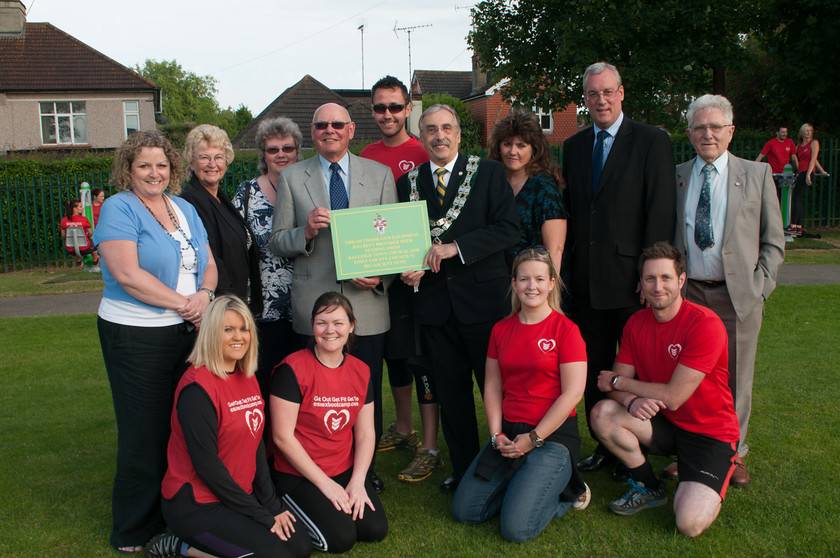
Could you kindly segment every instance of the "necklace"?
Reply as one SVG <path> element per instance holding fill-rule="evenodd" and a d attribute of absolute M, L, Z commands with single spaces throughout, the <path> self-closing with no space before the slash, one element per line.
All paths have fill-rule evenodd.
<path fill-rule="evenodd" d="M 266 178 L 271 186 L 275 194 L 276 194 L 277 188 L 276 190 L 276 185 L 271 181 L 267 174 L 266 173 Z"/>
<path fill-rule="evenodd" d="M 182 236 L 186 242 L 186 247 L 168 231 L 151 209 L 140 196 L 134 194 L 158 224 L 165 233 L 179 244 L 181 252 L 181 261 L 185 271 L 192 272 L 196 267 L 197 259 L 197 254 L 189 239 L 180 226 L 171 209 L 168 201 L 166 195 L 163 195 L 163 200 L 169 217 L 173 225 Z M 189 251 L 193 251 L 194 255 L 190 260 L 184 259 Z M 190 265 L 183 264 L 183 262 L 192 260 Z"/>

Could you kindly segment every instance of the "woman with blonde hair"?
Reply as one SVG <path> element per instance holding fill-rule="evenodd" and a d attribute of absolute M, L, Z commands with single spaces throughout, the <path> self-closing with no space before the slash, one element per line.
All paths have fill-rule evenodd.
<path fill-rule="evenodd" d="M 818 161 L 820 146 L 819 142 L 813 137 L 814 129 L 810 123 L 805 123 L 800 127 L 798 137 L 799 141 L 796 147 L 796 155 L 799 173 L 796 180 L 792 196 L 790 224 L 786 232 L 795 236 L 803 235 L 802 222 L 804 215 L 804 207 L 803 198 L 808 187 L 812 185 L 812 176 L 816 170 L 821 175 L 827 175 Z"/>
<path fill-rule="evenodd" d="M 162 510 L 170 531 L 152 540 L 146 548 L 146 558 L 166 558 L 184 555 L 204 556 L 194 550 L 220 557 L 249 556 L 256 558 L 271 558 L 307 556 L 312 552 L 305 530 L 296 531 L 294 515 L 283 507 L 271 481 L 262 435 L 265 424 L 264 404 L 255 376 L 258 350 L 253 317 L 245 304 L 235 296 L 223 295 L 214 300 L 208 307 L 193 350 L 189 358 L 191 365 L 179 382 L 171 415 L 172 434 L 167 450 L 168 468 L 162 484 Z"/>
<path fill-rule="evenodd" d="M 193 206 L 177 197 L 183 174 L 181 158 L 170 142 L 158 131 L 144 131 L 131 135 L 115 153 L 111 181 L 117 193 L 104 201 L 93 239 L 100 253 L 104 289 L 97 322 L 103 356 L 112 393 L 118 433 L 117 463 L 112 496 L 113 525 L 110 542 L 119 553 L 140 552 L 160 522 L 160 483 L 166 469 L 166 446 L 170 431 L 168 417 L 175 385 L 186 367 L 186 359 L 194 343 L 195 331 L 215 291 L 217 271 L 204 228 Z"/>
<path fill-rule="evenodd" d="M 234 159 L 233 147 L 225 131 L 215 126 L 203 124 L 190 131 L 185 141 L 184 160 L 188 168 L 188 181 L 181 196 L 195 207 L 207 231 L 218 269 L 218 282 L 216 290 L 220 294 L 235 294 L 245 301 L 256 316 L 262 312 L 262 297 L 257 246 L 251 232 L 240 214 L 222 189 L 221 184 L 227 169 Z"/>
<path fill-rule="evenodd" d="M 575 408 L 583 396 L 586 377 L 586 348 L 578 329 L 560 310 L 560 280 L 548 250 L 543 245 L 521 250 L 514 260 L 512 281 L 513 313 L 494 326 L 489 343 L 485 373 L 484 404 L 491 436 L 489 442 L 469 466 L 455 493 L 451 506 L 454 520 L 465 523 L 480 523 L 500 514 L 501 535 L 507 540 L 521 542 L 534 538 L 553 520 L 560 517 L 571 508 L 580 510 L 588 506 L 591 494 L 576 468 L 580 446 Z"/>

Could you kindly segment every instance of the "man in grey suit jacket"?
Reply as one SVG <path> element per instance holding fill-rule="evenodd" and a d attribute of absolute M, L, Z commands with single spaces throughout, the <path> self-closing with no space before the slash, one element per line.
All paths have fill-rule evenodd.
<path fill-rule="evenodd" d="M 311 133 L 318 155 L 285 168 L 279 174 L 271 239 L 271 250 L 278 256 L 296 258 L 291 290 L 293 327 L 298 334 L 312 336 L 311 315 L 314 302 L 324 292 L 339 291 L 351 301 L 357 322 L 355 328 L 356 339 L 352 353 L 370 367 L 373 387 L 377 441 L 382 431 L 381 391 L 384 336 L 390 326 L 388 300 L 385 289 L 392 278 L 370 277 L 337 282 L 331 235 L 329 229 L 330 209 L 337 209 L 397 203 L 397 196 L 393 175 L 388 166 L 350 154 L 348 148 L 356 127 L 345 108 L 331 102 L 318 108 L 313 116 Z M 373 474 L 374 487 L 380 492 L 385 489 Z"/>
<path fill-rule="evenodd" d="M 687 113 L 689 138 L 697 153 L 697 157 L 677 166 L 677 224 L 674 244 L 685 254 L 687 263 L 687 299 L 708 307 L 715 311 L 725 324 L 728 338 L 730 384 L 739 421 L 740 439 L 736 468 L 731 480 L 733 486 L 746 486 L 750 479 L 744 460 L 748 447 L 745 442 L 750 414 L 755 355 L 765 301 L 775 287 L 777 272 L 784 258 L 784 235 L 780 210 L 770 166 L 732 156 L 727 150 L 734 133 L 732 105 L 720 95 L 704 95 L 690 104 Z"/>

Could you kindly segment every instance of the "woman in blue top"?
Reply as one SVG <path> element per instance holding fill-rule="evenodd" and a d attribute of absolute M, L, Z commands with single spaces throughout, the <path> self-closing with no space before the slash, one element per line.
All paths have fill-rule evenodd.
<path fill-rule="evenodd" d="M 112 502 L 113 524 L 110 542 L 119 553 L 140 552 L 161 521 L 160 488 L 166 465 L 166 447 L 170 431 L 169 418 L 175 386 L 186 367 L 186 358 L 194 342 L 195 329 L 214 294 L 217 274 L 204 227 L 190 203 L 164 193 L 177 194 L 183 175 L 181 159 L 169 141 L 156 130 L 133 134 L 115 153 L 111 182 L 118 192 L 103 204 L 93 239 L 101 254 L 104 291 L 98 314 L 98 326 L 103 356 L 111 387 L 118 430 L 118 455 Z"/>

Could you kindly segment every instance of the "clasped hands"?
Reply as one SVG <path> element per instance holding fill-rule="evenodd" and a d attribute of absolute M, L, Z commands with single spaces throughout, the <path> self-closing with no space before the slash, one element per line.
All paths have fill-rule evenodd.
<path fill-rule="evenodd" d="M 649 420 L 662 410 L 667 409 L 666 405 L 659 399 L 638 396 L 629 400 L 627 404 L 627 409 L 630 415 L 643 421 Z M 603 392 L 607 392 L 614 391 L 612 383 L 613 378 L 619 375 L 610 370 L 602 370 L 599 375 L 597 383 L 598 388 Z"/>

